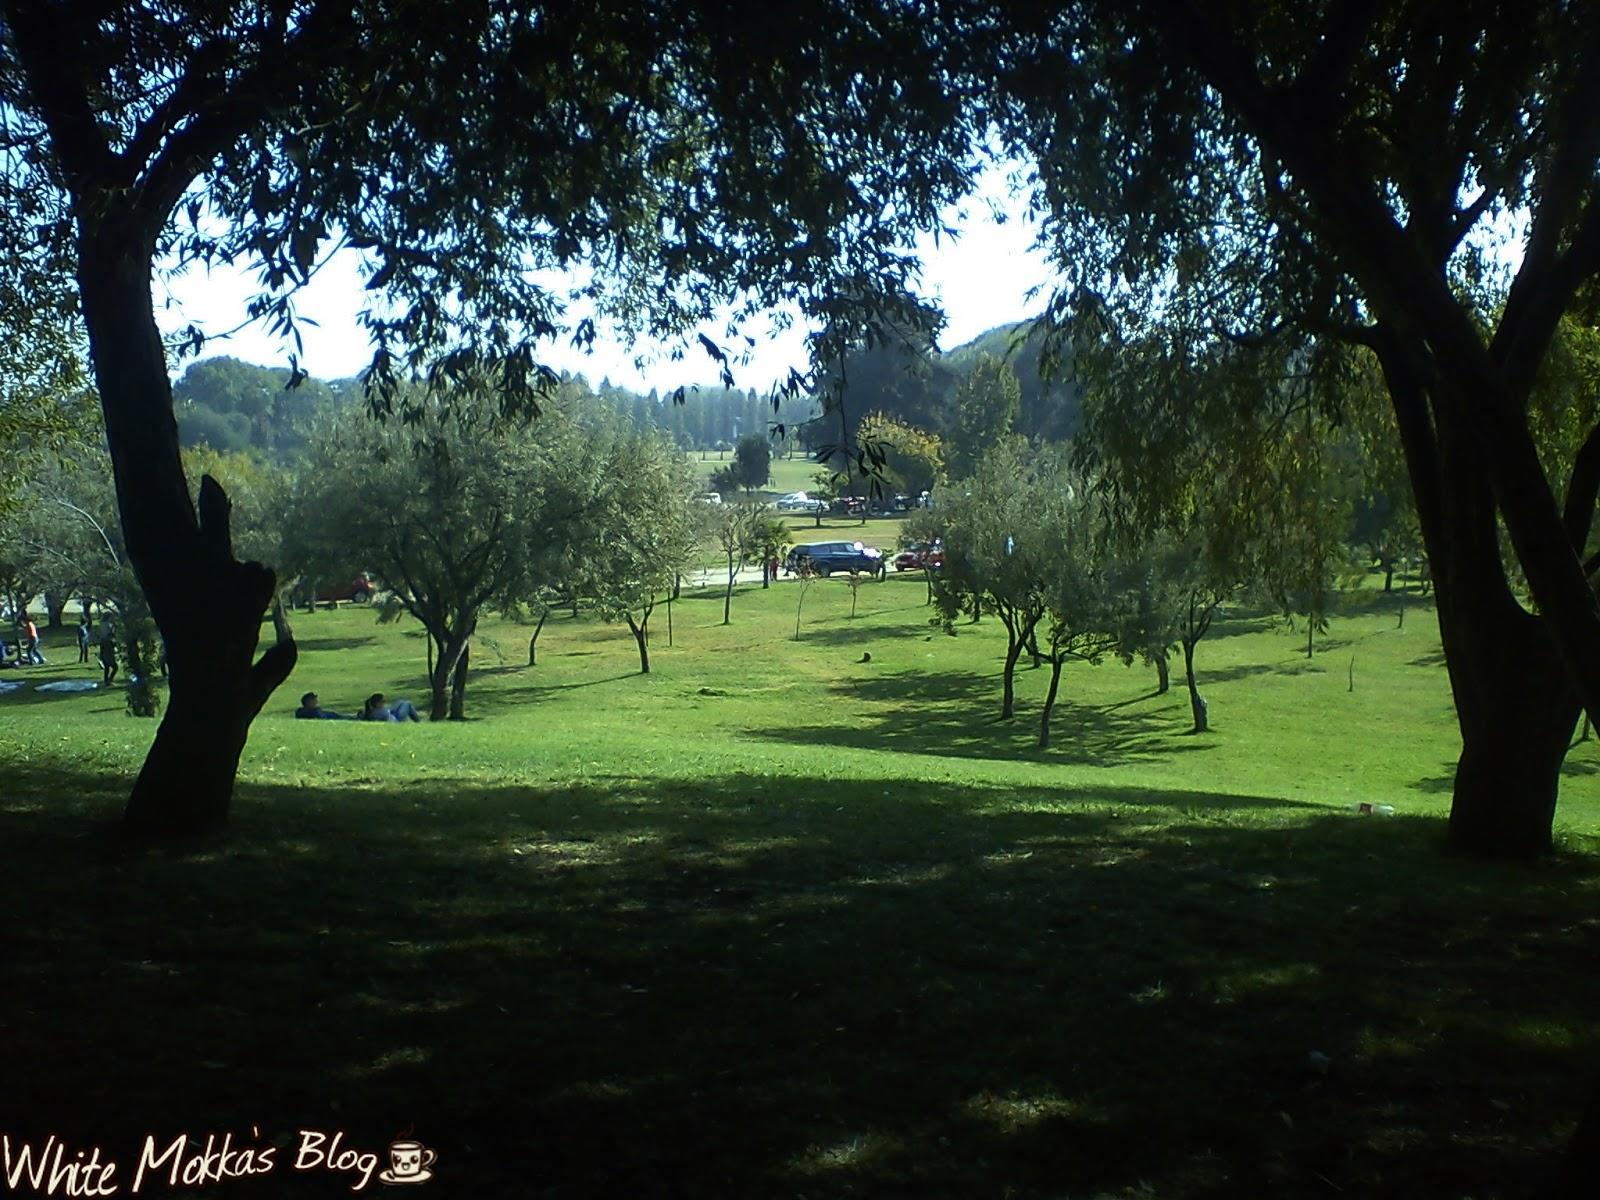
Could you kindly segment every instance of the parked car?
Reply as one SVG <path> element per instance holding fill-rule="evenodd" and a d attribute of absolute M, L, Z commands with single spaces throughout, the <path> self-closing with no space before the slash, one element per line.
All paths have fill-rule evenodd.
<path fill-rule="evenodd" d="M 941 541 L 930 543 L 915 543 L 905 548 L 896 555 L 893 561 L 896 571 L 916 570 L 925 568 L 934 569 L 942 567 L 944 562 L 944 554 Z"/>
<path fill-rule="evenodd" d="M 710 505 L 720 506 L 724 503 L 721 494 L 714 492 L 700 494 L 697 498 L 699 502 Z"/>
<path fill-rule="evenodd" d="M 883 574 L 886 568 L 882 552 L 858 542 L 827 542 L 796 546 L 789 553 L 786 564 L 789 571 L 796 572 L 807 568 L 823 576 L 838 572 L 858 571 L 873 574 Z"/>
<path fill-rule="evenodd" d="M 318 585 L 315 595 L 315 602 L 336 604 L 344 599 L 357 604 L 366 604 L 372 599 L 377 589 L 375 585 L 365 572 L 360 572 L 346 582 Z M 291 592 L 291 601 L 294 606 L 306 605 L 311 602 L 310 581 L 302 578 Z"/>
<path fill-rule="evenodd" d="M 818 498 L 812 497 L 802 490 L 782 496 L 776 502 L 776 509 L 781 512 L 795 512 L 814 513 L 824 511 L 826 507 L 826 502 Z"/>

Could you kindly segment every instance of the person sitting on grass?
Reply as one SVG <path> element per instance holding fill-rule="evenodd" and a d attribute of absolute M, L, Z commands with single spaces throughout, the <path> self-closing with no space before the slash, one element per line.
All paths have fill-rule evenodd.
<path fill-rule="evenodd" d="M 386 703 L 383 693 L 374 693 L 365 702 L 360 719 L 367 721 L 392 722 L 421 721 L 420 714 L 411 702 L 403 699 L 395 701 L 392 705 Z"/>
<path fill-rule="evenodd" d="M 319 719 L 352 720 L 357 718 L 321 708 L 317 692 L 306 692 L 301 698 L 301 706 L 294 713 L 295 719 Z"/>

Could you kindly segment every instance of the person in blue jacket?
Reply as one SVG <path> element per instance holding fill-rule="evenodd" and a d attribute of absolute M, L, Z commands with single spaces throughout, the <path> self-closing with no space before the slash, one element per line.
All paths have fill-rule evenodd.
<path fill-rule="evenodd" d="M 357 718 L 325 709 L 321 707 L 317 693 L 313 692 L 307 692 L 301 698 L 301 706 L 293 713 L 296 719 L 321 719 L 348 720 Z"/>

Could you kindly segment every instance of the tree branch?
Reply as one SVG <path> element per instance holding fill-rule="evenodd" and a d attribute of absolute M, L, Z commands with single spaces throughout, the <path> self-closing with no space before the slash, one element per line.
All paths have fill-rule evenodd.
<path fill-rule="evenodd" d="M 133 181 L 126 163 L 113 152 L 95 120 L 81 72 L 87 60 L 85 52 L 89 41 L 81 24 L 82 14 L 72 21 L 70 5 L 64 15 L 62 6 L 33 0 L 5 0 L 4 15 L 11 28 L 36 113 L 44 123 L 59 160 L 71 179 L 71 189 L 125 186 Z"/>
<path fill-rule="evenodd" d="M 1592 523 L 1596 503 L 1600 496 L 1600 423 L 1589 432 L 1576 455 L 1564 503 L 1563 522 L 1574 551 L 1581 555 L 1586 547 Z"/>
<path fill-rule="evenodd" d="M 1596 156 L 1600 153 L 1600 122 L 1593 117 L 1600 104 L 1600 20 L 1590 12 L 1587 34 L 1572 60 L 1580 64 L 1573 85 L 1560 96 L 1560 107 L 1552 120 L 1554 151 L 1547 167 L 1535 180 L 1534 193 L 1540 198 L 1522 264 L 1511 287 L 1490 354 L 1508 379 L 1522 384 L 1517 401 L 1525 401 L 1533 373 L 1575 288 L 1600 265 L 1600 218 L 1593 195 Z M 1565 255 L 1559 251 L 1574 224 L 1573 215 L 1587 191 L 1591 198 Z"/>

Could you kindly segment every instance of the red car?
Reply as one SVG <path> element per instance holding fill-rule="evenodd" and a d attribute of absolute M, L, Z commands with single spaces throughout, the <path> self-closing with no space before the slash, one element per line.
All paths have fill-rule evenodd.
<path fill-rule="evenodd" d="M 936 541 L 932 544 L 917 543 L 908 547 L 895 556 L 893 561 L 896 571 L 914 570 L 926 568 L 935 569 L 942 567 L 945 559 L 941 543 Z"/>
<path fill-rule="evenodd" d="M 323 584 L 316 589 L 315 602 L 335 604 L 345 599 L 357 604 L 369 603 L 377 589 L 366 572 L 360 572 L 347 582 Z M 303 579 L 296 586 L 292 602 L 297 606 L 309 603 L 309 582 Z"/>

